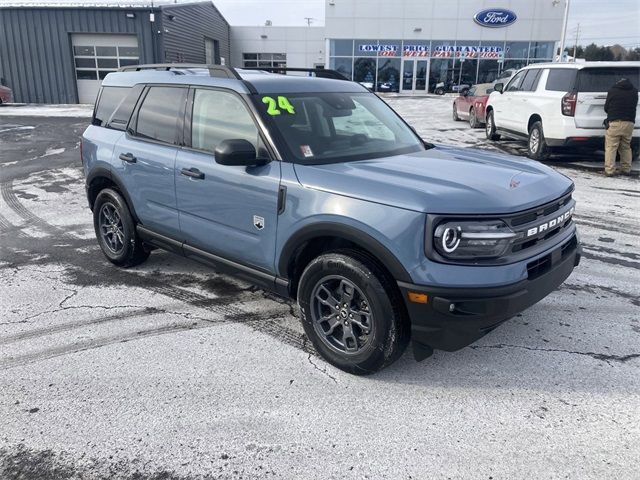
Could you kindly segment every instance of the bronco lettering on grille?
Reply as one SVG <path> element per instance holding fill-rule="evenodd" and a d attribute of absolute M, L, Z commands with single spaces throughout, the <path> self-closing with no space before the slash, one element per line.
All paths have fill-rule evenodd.
<path fill-rule="evenodd" d="M 552 230 L 554 227 L 562 225 L 566 221 L 571 217 L 574 211 L 574 207 L 563 214 L 549 221 L 535 227 L 528 229 L 526 236 L 527 237 L 533 236 L 548 230 Z"/>

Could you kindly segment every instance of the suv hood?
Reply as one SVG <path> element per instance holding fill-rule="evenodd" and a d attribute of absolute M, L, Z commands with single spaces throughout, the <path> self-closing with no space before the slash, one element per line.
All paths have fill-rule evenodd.
<path fill-rule="evenodd" d="M 439 214 L 496 214 L 511 213 L 538 206 L 551 201 L 570 191 L 573 187 L 573 181 L 552 169 L 537 162 L 519 157 L 471 149 L 438 146 L 427 151 L 369 160 L 319 165 L 295 165 L 296 173 L 301 184 L 306 187 L 345 196 L 420 212 Z"/>

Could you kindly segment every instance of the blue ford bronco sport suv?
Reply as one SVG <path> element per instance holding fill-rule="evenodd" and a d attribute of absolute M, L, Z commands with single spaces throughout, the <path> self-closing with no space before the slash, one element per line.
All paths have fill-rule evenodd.
<path fill-rule="evenodd" d="M 88 199 L 93 214 L 96 237 L 105 256 L 116 265 L 130 267 L 145 261 L 154 247 L 169 250 L 244 278 L 261 287 L 298 301 L 303 328 L 317 351 L 331 364 L 354 374 L 375 372 L 396 360 L 411 340 L 415 358 L 422 361 L 436 349 L 452 351 L 468 345 L 556 289 L 579 263 L 581 251 L 574 221 L 573 181 L 536 161 L 475 150 L 436 146 L 424 142 L 386 103 L 357 83 L 328 77 L 331 70 L 317 70 L 313 78 L 207 65 L 150 65 L 125 68 L 105 77 L 91 124 L 82 137 L 82 153 Z"/>

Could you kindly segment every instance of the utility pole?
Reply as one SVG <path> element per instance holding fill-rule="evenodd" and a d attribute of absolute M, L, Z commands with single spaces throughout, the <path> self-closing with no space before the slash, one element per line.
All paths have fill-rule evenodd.
<path fill-rule="evenodd" d="M 561 62 L 563 58 L 564 54 L 565 45 L 566 39 L 566 33 L 568 18 L 570 0 L 565 0 L 565 5 L 564 16 L 563 20 L 562 33 L 560 45 L 560 50 L 559 61 Z"/>
<path fill-rule="evenodd" d="M 576 58 L 577 48 L 579 35 L 580 29 L 580 23 L 578 23 L 576 32 L 575 39 L 573 54 L 573 61 L 575 64 Z"/>
<path fill-rule="evenodd" d="M 316 20 L 312 17 L 304 17 L 304 18 L 306 21 L 308 26 L 310 27 L 313 20 Z"/>

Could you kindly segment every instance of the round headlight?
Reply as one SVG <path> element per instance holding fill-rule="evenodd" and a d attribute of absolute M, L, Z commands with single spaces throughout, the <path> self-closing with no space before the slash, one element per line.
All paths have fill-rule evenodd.
<path fill-rule="evenodd" d="M 441 241 L 443 250 L 448 253 L 451 253 L 456 250 L 460 243 L 461 233 L 461 227 L 447 227 L 442 234 Z"/>

